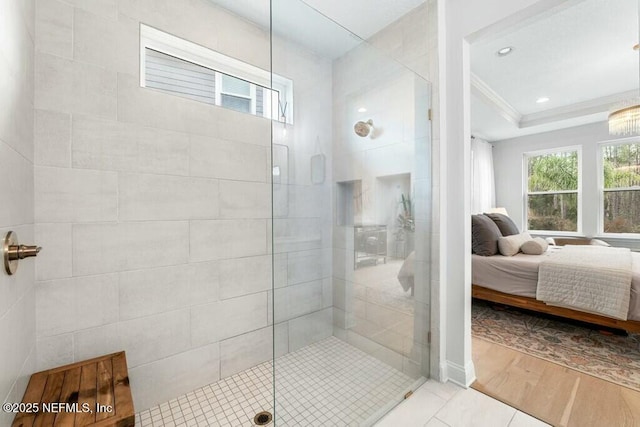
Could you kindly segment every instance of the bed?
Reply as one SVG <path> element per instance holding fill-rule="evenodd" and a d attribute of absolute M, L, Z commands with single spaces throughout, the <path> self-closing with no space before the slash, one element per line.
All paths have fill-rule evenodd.
<path fill-rule="evenodd" d="M 631 253 L 632 261 L 631 294 L 627 320 L 621 320 L 567 308 L 548 305 L 541 301 L 536 300 L 536 294 L 538 278 L 538 270 L 542 261 L 556 250 L 562 250 L 553 248 L 542 255 L 528 255 L 520 253 L 511 257 L 499 255 L 487 256 L 472 255 L 472 296 L 476 298 L 576 320 L 582 321 L 598 325 L 625 330 L 629 332 L 640 332 L 640 253 Z"/>

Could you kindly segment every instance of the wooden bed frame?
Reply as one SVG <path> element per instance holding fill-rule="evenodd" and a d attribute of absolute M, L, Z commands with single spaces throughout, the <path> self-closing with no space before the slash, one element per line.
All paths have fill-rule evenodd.
<path fill-rule="evenodd" d="M 598 315 L 561 307 L 551 306 L 544 303 L 533 298 L 513 295 L 490 289 L 478 285 L 472 284 L 472 297 L 478 299 L 502 304 L 515 307 L 575 320 L 616 329 L 621 329 L 631 333 L 640 333 L 640 321 L 629 320 L 625 321 Z"/>

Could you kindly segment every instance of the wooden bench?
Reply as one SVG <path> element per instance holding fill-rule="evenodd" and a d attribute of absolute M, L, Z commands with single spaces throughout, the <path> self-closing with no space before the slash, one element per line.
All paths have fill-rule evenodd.
<path fill-rule="evenodd" d="M 64 427 L 68 426 L 73 427 L 88 426 L 105 427 L 109 426 L 126 427 L 134 426 L 134 408 L 130 389 L 125 351 L 116 353 L 60 367 L 36 373 L 32 375 L 22 401 L 25 412 L 18 412 L 11 427 L 59 426 Z"/>

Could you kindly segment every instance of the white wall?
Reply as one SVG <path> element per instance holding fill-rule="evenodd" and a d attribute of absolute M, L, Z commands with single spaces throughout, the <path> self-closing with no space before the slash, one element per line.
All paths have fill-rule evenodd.
<path fill-rule="evenodd" d="M 487 0 L 476 2 L 465 0 L 441 0 L 438 4 L 440 13 L 438 22 L 440 55 L 439 84 L 443 91 L 440 100 L 440 124 L 443 134 L 440 140 L 440 176 L 442 200 L 440 215 L 441 278 L 440 283 L 442 313 L 440 317 L 440 323 L 447 333 L 441 338 L 443 363 L 439 366 L 441 378 L 447 378 L 464 385 L 471 384 L 476 379 L 471 358 L 470 307 L 471 300 L 470 225 L 470 122 L 469 41 L 478 38 L 488 31 L 496 31 L 514 24 L 524 18 L 541 12 L 563 0 Z"/>
<path fill-rule="evenodd" d="M 139 86 L 139 23 L 143 23 L 268 70 L 271 66 L 269 33 L 214 6 L 209 0 L 77 1 L 39 0 L 37 6 L 35 102 L 36 106 L 35 216 L 37 241 L 45 247 L 37 269 L 37 305 L 38 367 L 42 369 L 124 349 L 127 353 L 134 402 L 138 411 L 274 357 L 271 321 L 271 121 L 182 98 Z M 321 216 L 308 205 L 305 189 L 292 186 L 287 216 L 274 221 L 275 275 L 277 290 L 276 356 L 331 334 L 329 271 L 321 256 L 331 237 L 323 232 Z M 331 64 L 292 45 L 288 63 L 277 70 L 293 80 L 297 105 L 309 107 L 296 112 L 292 156 L 295 164 L 314 148 L 316 131 L 304 123 L 330 127 L 330 79 L 325 79 Z M 308 178 L 303 166 L 290 171 Z M 319 133 L 326 146 L 330 142 L 327 131 Z M 302 185 L 309 183 L 297 178 L 290 182 Z M 314 136 L 306 139 L 305 129 Z"/>
<path fill-rule="evenodd" d="M 3 207 L 0 211 L 0 238 L 4 238 L 6 232 L 12 230 L 17 233 L 21 244 L 31 244 L 35 243 L 33 229 L 33 161 L 34 157 L 33 126 L 34 13 L 34 0 L 7 0 L 0 2 L 0 94 L 0 110 L 2 114 L 0 121 L 0 193 Z M 30 375 L 35 369 L 36 354 L 35 333 L 34 267 L 38 259 L 21 260 L 16 274 L 10 276 L 5 273 L 4 266 L 0 272 L 0 402 L 20 402 Z M 0 425 L 10 425 L 14 415 L 0 410 Z"/>
<path fill-rule="evenodd" d="M 500 141 L 493 142 L 494 164 L 496 184 L 496 205 L 505 207 L 520 229 L 524 229 L 524 206 L 522 190 L 523 186 L 523 157 L 526 152 L 573 146 L 581 146 L 582 160 L 581 176 L 582 198 L 581 214 L 582 218 L 582 235 L 592 237 L 598 234 L 599 191 L 598 186 L 598 143 L 618 139 L 609 134 L 607 121 L 597 123 Z M 608 239 L 618 245 L 637 247 L 640 242 L 626 239 Z"/>

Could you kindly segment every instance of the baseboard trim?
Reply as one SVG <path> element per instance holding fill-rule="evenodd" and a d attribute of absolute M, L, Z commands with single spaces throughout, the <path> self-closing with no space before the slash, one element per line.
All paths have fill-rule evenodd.
<path fill-rule="evenodd" d="M 454 383 L 466 388 L 470 386 L 476 379 L 475 370 L 473 362 L 470 360 L 463 366 L 458 364 L 450 361 L 446 361 L 446 373 L 448 380 Z"/>

